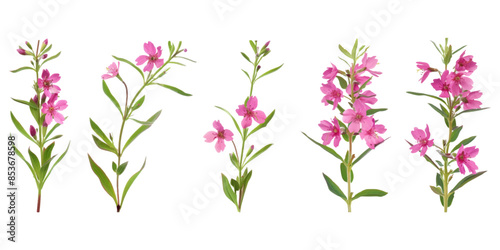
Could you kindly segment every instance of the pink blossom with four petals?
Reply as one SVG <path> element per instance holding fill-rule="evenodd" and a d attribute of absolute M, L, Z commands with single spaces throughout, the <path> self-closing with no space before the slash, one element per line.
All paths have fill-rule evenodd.
<path fill-rule="evenodd" d="M 450 85 L 449 72 L 450 71 L 446 70 L 442 73 L 441 78 L 434 79 L 434 80 L 431 84 L 434 89 L 438 91 L 441 91 L 440 97 L 447 98 L 449 97 L 449 93 L 451 88 Z"/>
<path fill-rule="evenodd" d="M 57 86 L 53 84 L 56 83 L 60 80 L 60 75 L 58 74 L 54 74 L 50 75 L 50 72 L 46 69 L 44 69 L 42 73 L 42 77 L 38 79 L 38 86 L 39 88 L 44 90 L 44 94 L 47 96 L 51 96 L 51 94 L 55 94 L 59 93 L 61 89 Z"/>
<path fill-rule="evenodd" d="M 473 81 L 469 77 L 468 78 L 466 73 L 462 72 L 451 72 L 449 76 L 450 80 L 451 93 L 455 96 L 457 96 L 463 92 L 463 91 L 467 91 L 472 89 L 473 85 Z"/>
<path fill-rule="evenodd" d="M 256 110 L 258 103 L 257 97 L 253 96 L 251 96 L 247 102 L 246 105 L 239 105 L 237 110 L 236 111 L 237 114 L 244 117 L 241 123 L 243 129 L 247 128 L 247 127 L 251 126 L 252 122 L 252 119 L 256 121 L 256 122 L 260 124 L 264 122 L 266 118 L 266 114 L 262 111 Z"/>
<path fill-rule="evenodd" d="M 462 94 L 462 103 L 464 110 L 477 109 L 479 109 L 481 104 L 483 104 L 481 102 L 476 100 L 482 96 L 482 94 L 480 91 L 476 91 L 470 92 L 471 91 L 467 91 Z"/>
<path fill-rule="evenodd" d="M 321 90 L 325 95 L 322 100 L 326 107 L 329 103 L 326 101 L 329 100 L 333 102 L 333 109 L 336 109 L 338 104 L 341 100 L 343 96 L 343 93 L 341 89 L 336 87 L 332 82 L 328 82 L 327 84 L 322 84 Z"/>
<path fill-rule="evenodd" d="M 331 142 L 333 138 L 334 140 L 334 146 L 336 147 L 338 146 L 341 139 L 341 136 L 342 132 L 339 125 L 337 118 L 336 117 L 331 121 L 333 122 L 330 122 L 326 120 L 321 121 L 318 125 L 322 130 L 327 132 L 322 135 L 323 145 L 329 145 Z"/>
<path fill-rule="evenodd" d="M 52 120 L 55 120 L 56 123 L 63 124 L 64 120 L 65 120 L 64 116 L 60 113 L 58 112 L 67 108 L 67 101 L 65 100 L 60 100 L 56 103 L 58 96 L 58 94 L 54 94 L 49 98 L 48 102 L 43 104 L 42 107 L 42 114 L 46 114 L 45 119 L 44 121 L 47 126 L 51 124 Z"/>
<path fill-rule="evenodd" d="M 369 148 L 374 149 L 376 145 L 377 145 L 383 142 L 385 140 L 378 134 L 382 134 L 386 132 L 386 129 L 384 125 L 378 124 L 375 123 L 375 119 L 372 118 L 372 127 L 368 130 L 362 130 L 360 134 L 361 139 L 365 140 L 366 143 Z"/>
<path fill-rule="evenodd" d="M 206 142 L 210 143 L 217 139 L 217 141 L 215 145 L 215 148 L 217 152 L 222 152 L 225 148 L 225 144 L 224 140 L 228 141 L 232 141 L 233 140 L 232 136 L 234 135 L 230 130 L 226 129 L 221 125 L 220 121 L 213 121 L 213 127 L 217 130 L 215 131 L 211 131 L 207 132 L 204 136 Z"/>
<path fill-rule="evenodd" d="M 158 69 L 159 68 L 164 64 L 164 60 L 160 58 L 162 54 L 162 51 L 161 46 L 155 47 L 153 43 L 149 41 L 148 43 L 144 43 L 144 48 L 145 52 L 149 55 L 143 55 L 139 56 L 136 60 L 136 65 L 141 65 L 145 63 L 147 60 L 147 63 L 143 70 L 146 72 L 152 70 L 155 65 Z"/>
<path fill-rule="evenodd" d="M 456 61 L 455 70 L 458 71 L 467 71 L 471 73 L 473 73 L 477 68 L 477 66 L 476 62 L 472 61 L 473 57 L 472 55 L 464 56 L 465 52 L 465 50 L 460 56 L 460 58 Z"/>
<path fill-rule="evenodd" d="M 376 71 L 371 70 L 377 65 L 378 61 L 376 58 L 376 56 L 370 57 L 369 58 L 366 52 L 362 60 L 361 68 L 366 68 L 366 72 L 367 71 L 374 76 L 377 77 L 381 74 L 382 74 L 382 72 Z"/>
<path fill-rule="evenodd" d="M 332 67 L 328 67 L 326 71 L 324 71 L 323 75 L 323 79 L 327 79 L 329 84 L 330 83 L 333 82 L 333 81 L 336 76 L 338 72 L 338 70 L 334 64 L 332 62 Z"/>
<path fill-rule="evenodd" d="M 366 109 L 363 103 L 362 103 L 358 100 L 357 99 L 354 103 L 354 111 L 353 109 L 349 109 L 344 111 L 342 120 L 346 123 L 350 123 L 348 129 L 350 133 L 354 133 L 359 131 L 359 130 L 361 126 L 363 130 L 367 130 L 371 129 L 372 125 L 373 125 L 371 117 L 366 116 Z"/>
<path fill-rule="evenodd" d="M 478 166 L 476 165 L 474 161 L 473 161 L 468 158 L 473 158 L 478 155 L 479 149 L 474 146 L 465 148 L 462 144 L 457 153 L 456 158 L 455 158 L 461 174 L 465 174 L 465 169 L 464 164 L 472 174 L 476 174 L 476 170 L 478 170 Z"/>
<path fill-rule="evenodd" d="M 424 82 L 430 73 L 431 71 L 431 69 L 428 63 L 422 62 L 417 62 L 417 67 L 422 70 L 423 70 L 423 74 L 420 80 L 422 84 Z"/>
<path fill-rule="evenodd" d="M 369 90 L 367 90 L 360 93 L 356 94 L 357 100 L 358 100 L 362 103 L 366 110 L 369 110 L 370 108 L 371 107 L 367 105 L 370 104 L 374 104 L 378 101 L 376 97 L 375 98 L 376 94 Z"/>
<path fill-rule="evenodd" d="M 421 150 L 421 156 L 424 156 L 428 148 L 433 146 L 433 139 L 430 139 L 430 133 L 428 125 L 426 125 L 425 133 L 423 130 L 422 130 L 415 127 L 413 131 L 411 133 L 415 140 L 417 140 L 417 144 L 414 145 L 410 147 L 412 153 L 415 153 Z"/>
<path fill-rule="evenodd" d="M 107 79 L 117 76 L 119 73 L 120 62 L 119 61 L 117 65 L 114 61 L 111 65 L 106 68 L 108 72 L 107 74 L 103 74 L 102 77 L 102 79 L 106 80 Z"/>

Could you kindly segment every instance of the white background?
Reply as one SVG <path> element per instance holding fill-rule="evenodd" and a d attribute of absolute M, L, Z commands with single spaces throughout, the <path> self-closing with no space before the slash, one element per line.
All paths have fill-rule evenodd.
<path fill-rule="evenodd" d="M 261 0 L 141 1 L 133 4 L 122 1 L 71 1 L 40 0 L 1 2 L 0 60 L 2 136 L 16 131 L 9 118 L 11 109 L 26 127 L 31 118 L 27 109 L 12 101 L 10 97 L 27 99 L 34 94 L 30 88 L 34 76 L 28 72 L 13 74 L 7 71 L 26 65 L 29 57 L 20 57 L 15 50 L 19 42 L 48 39 L 53 45 L 52 53 L 62 50 L 62 56 L 47 65 L 51 73 L 61 73 L 61 98 L 68 100 L 69 108 L 63 112 L 70 117 L 60 130 L 65 136 L 57 142 L 55 151 L 62 152 L 67 142 L 71 141 L 71 150 L 43 188 L 42 213 L 36 214 L 36 185 L 25 165 L 19 163 L 18 243 L 13 244 L 0 237 L 0 249 L 107 249 L 295 249 L 499 249 L 499 179 L 497 135 L 499 97 L 498 48 L 500 37 L 494 27 L 500 21 L 497 4 L 472 3 L 468 1 L 439 2 L 435 1 L 268 1 Z M 477 135 L 474 145 L 481 149 L 475 160 L 480 169 L 488 172 L 459 191 L 448 213 L 444 214 L 438 198 L 428 187 L 435 184 L 435 170 L 416 155 L 410 155 L 405 139 L 412 140 L 410 132 L 415 126 L 422 128 L 428 123 L 437 142 L 443 139 L 445 126 L 439 116 L 428 107 L 429 99 L 404 94 L 406 90 L 434 93 L 429 83 L 419 84 L 415 61 L 426 61 L 441 68 L 439 56 L 430 41 L 443 42 L 446 36 L 456 48 L 467 43 L 467 54 L 473 54 L 479 68 L 472 76 L 476 88 L 483 91 L 482 103 L 492 109 L 466 116 L 458 123 L 464 125 L 461 138 Z M 380 63 L 376 69 L 384 72 L 369 88 L 379 95 L 377 106 L 391 109 L 376 116 L 388 129 L 385 135 L 391 137 L 355 167 L 354 193 L 370 187 L 390 192 L 384 198 L 363 198 L 353 202 L 353 212 L 349 215 L 345 203 L 328 191 L 321 173 L 326 172 L 344 191 L 347 187 L 340 177 L 338 161 L 310 142 L 299 132 L 304 131 L 320 141 L 319 121 L 333 117 L 334 113 L 321 103 L 322 72 L 332 62 L 340 66 L 338 43 L 350 48 L 356 37 L 370 46 L 369 55 L 376 55 Z M 119 114 L 102 92 L 100 77 L 116 55 L 133 61 L 143 52 L 142 43 L 149 41 L 166 49 L 168 40 L 184 42 L 189 57 L 198 62 L 184 68 L 175 66 L 162 81 L 192 93 L 193 97 L 183 97 L 165 89 L 152 87 L 137 117 L 144 120 L 162 108 L 163 113 L 155 124 L 133 143 L 124 157 L 130 162 L 121 183 L 139 169 L 145 156 L 149 162 L 128 193 L 122 212 L 117 215 L 112 199 L 103 191 L 86 158 L 89 152 L 110 176 L 112 155 L 99 150 L 89 139 L 91 132 L 87 118 L 91 117 L 105 130 L 118 134 Z M 262 64 L 265 70 L 285 62 L 281 70 L 257 83 L 255 93 L 259 99 L 259 109 L 268 113 L 276 108 L 277 114 L 269 129 L 257 135 L 256 146 L 272 141 L 275 145 L 249 166 L 255 170 L 240 214 L 220 189 L 220 172 L 230 169 L 227 152 L 216 154 L 214 145 L 203 142 L 203 134 L 212 129 L 212 121 L 219 118 L 225 127 L 235 131 L 227 115 L 212 106 L 220 105 L 233 112 L 248 93 L 249 85 L 241 69 L 250 67 L 240 55 L 240 51 L 250 52 L 249 39 L 258 39 L 261 44 L 271 39 L 271 53 Z M 121 74 L 135 91 L 140 83 L 134 70 L 122 63 Z M 2 233 L 6 223 L 6 196 L 0 197 Z M 123 95 L 122 85 L 115 79 L 107 82 L 116 95 Z M 0 187 L 6 188 L 6 170 L 1 170 Z M 30 146 L 25 138 L 17 141 L 24 151 Z M 356 151 L 364 150 L 364 143 L 357 142 Z M 338 150 L 345 152 L 345 141 Z M 128 133 L 137 125 L 130 123 Z M 181 213 L 188 208 L 193 214 Z"/>

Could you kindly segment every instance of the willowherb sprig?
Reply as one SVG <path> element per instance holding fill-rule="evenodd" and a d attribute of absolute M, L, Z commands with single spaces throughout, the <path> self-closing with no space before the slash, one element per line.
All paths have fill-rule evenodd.
<path fill-rule="evenodd" d="M 354 176 L 353 167 L 372 150 L 385 141 L 381 136 L 386 130 L 385 126 L 379 123 L 374 117 L 375 113 L 387 110 L 386 108 L 375 109 L 370 106 L 378 101 L 375 93 L 366 88 L 371 85 L 373 77 L 377 77 L 382 73 L 374 70 L 378 62 L 375 56 L 369 58 L 367 53 L 368 47 L 364 46 L 358 47 L 357 39 L 350 53 L 339 44 L 340 50 L 348 59 L 339 58 L 346 63 L 348 68 L 340 71 L 333 63 L 323 74 L 323 79 L 327 80 L 327 84 L 322 84 L 321 91 L 325 95 L 322 100 L 325 106 L 332 105 L 334 110 L 339 110 L 340 119 L 335 116 L 330 120 L 322 120 L 318 125 L 325 132 L 322 136 L 322 144 L 303 133 L 311 141 L 322 148 L 340 161 L 340 170 L 342 178 L 347 184 L 347 196 L 330 177 L 323 173 L 324 178 L 330 191 L 345 201 L 348 207 L 348 212 L 351 212 L 351 202 L 359 197 L 386 196 L 387 192 L 376 189 L 366 189 L 354 195 L 351 189 L 351 185 Z M 353 143 L 358 136 L 364 141 L 368 147 L 362 154 L 356 155 L 353 150 Z M 332 142 L 335 148 L 339 147 L 342 138 L 348 145 L 344 158 L 329 146 Z M 350 108 L 346 109 L 341 106 L 343 99 Z M 337 79 L 338 85 L 333 83 Z M 361 64 L 358 63 L 361 58 Z"/>
<path fill-rule="evenodd" d="M 156 82 L 167 73 L 170 69 L 167 65 L 175 64 L 185 66 L 185 65 L 176 60 L 186 60 L 195 62 L 180 55 L 188 50 L 181 48 L 182 42 L 176 46 L 168 41 L 169 53 L 168 59 L 165 61 L 161 58 L 163 51 L 160 45 L 157 49 L 152 42 L 144 43 L 144 49 L 147 55 L 142 55 L 137 58 L 135 64 L 125 59 L 113 56 L 119 63 L 113 62 L 107 69 L 109 73 L 102 75 L 102 86 L 105 94 L 119 111 L 121 118 L 121 125 L 116 142 L 111 134 L 107 134 L 90 118 L 90 123 L 91 127 L 96 134 L 92 136 L 96 145 L 102 150 L 112 153 L 118 158 L 110 164 L 113 171 L 116 175 L 116 190 L 106 174 L 98 164 L 88 155 L 91 167 L 93 171 L 99 179 L 101 184 L 106 192 L 113 198 L 118 212 L 121 210 L 124 200 L 129 189 L 146 165 L 146 159 L 139 170 L 129 178 L 124 188 L 120 200 L 120 192 L 119 179 L 126 169 L 128 165 L 128 161 L 124 161 L 124 152 L 139 135 L 152 126 L 161 114 L 161 110 L 152 115 L 150 118 L 144 121 L 133 118 L 136 111 L 142 107 L 146 97 L 144 94 L 140 97 L 143 90 L 147 87 L 155 85 L 163 87 L 184 96 L 192 96 L 175 87 Z M 120 62 L 127 64 L 133 68 L 139 73 L 143 80 L 141 88 L 134 95 L 130 101 L 128 84 L 125 82 L 120 74 Z M 112 78 L 118 79 L 125 88 L 125 105 L 122 107 L 111 92 L 105 80 L 113 79 Z M 124 134 L 124 127 L 129 119 L 139 124 L 139 128 L 125 141 Z M 145 64 L 145 68 L 141 69 L 137 66 Z"/>
<path fill-rule="evenodd" d="M 15 148 L 16 153 L 26 164 L 29 168 L 37 184 L 38 193 L 37 212 L 40 212 L 42 190 L 47 180 L 55 166 L 63 159 L 69 148 L 69 143 L 64 152 L 58 157 L 53 152 L 56 140 L 62 137 L 62 135 L 52 135 L 56 130 L 67 119 L 61 112 L 68 107 L 67 101 L 59 98 L 61 89 L 57 84 L 61 78 L 59 74 L 51 74 L 47 68 L 42 70 L 42 66 L 48 62 L 60 56 L 61 52 L 50 57 L 48 56 L 53 44 L 49 45 L 47 38 L 42 42 L 38 41 L 35 49 L 29 42 L 25 42 L 27 49 L 19 46 L 18 53 L 22 55 L 31 57 L 30 66 L 26 66 L 10 71 L 16 73 L 27 70 L 35 72 L 35 79 L 32 87 L 35 93 L 33 97 L 28 100 L 12 99 L 17 102 L 26 105 L 29 109 L 34 119 L 35 125 L 30 125 L 28 134 L 24 127 L 11 111 L 11 118 L 17 130 L 39 148 L 39 155 L 28 148 L 29 161 L 24 156 L 19 148 Z"/>
<path fill-rule="evenodd" d="M 416 153 L 420 151 L 420 156 L 425 158 L 429 163 L 438 170 L 436 177 L 436 186 L 429 186 L 433 192 L 439 196 L 445 212 L 447 212 L 448 208 L 452 204 L 456 191 L 470 181 L 485 173 L 486 171 L 477 172 L 478 167 L 472 159 L 479 153 L 479 149 L 474 146 L 468 147 L 464 147 L 473 141 L 476 136 L 469 137 L 452 146 L 459 136 L 464 126 L 457 126 L 456 118 L 464 113 L 480 111 L 488 108 L 481 108 L 482 103 L 478 100 L 482 95 L 481 91 L 473 91 L 473 81 L 470 77 L 477 68 L 477 64 L 473 60 L 473 55 L 465 55 L 466 51 L 461 54 L 451 69 L 449 67 L 453 55 L 465 48 L 465 45 L 454 51 L 449 43 L 446 37 L 444 46 L 440 44 L 439 46 L 432 42 L 440 54 L 445 68 L 442 70 L 432 67 L 426 62 L 417 62 L 418 69 L 422 71 L 423 74 L 420 80 L 422 84 L 430 74 L 438 73 L 439 77 L 435 78 L 431 84 L 435 91 L 439 91 L 439 96 L 424 93 L 414 92 L 406 92 L 413 95 L 430 97 L 440 102 L 436 105 L 429 102 L 429 106 L 442 117 L 448 130 L 448 137 L 442 141 L 442 145 L 435 143 L 430 134 L 429 126 L 426 125 L 425 131 L 416 127 L 411 133 L 417 143 L 412 143 L 408 141 L 412 153 Z M 459 172 L 465 176 L 466 171 L 466 167 L 472 174 L 463 177 L 453 188 L 449 186 L 454 174 Z M 435 146 L 438 156 L 442 160 L 435 160 L 427 154 L 427 150 Z M 452 162 L 458 164 L 456 169 L 452 169 Z"/>

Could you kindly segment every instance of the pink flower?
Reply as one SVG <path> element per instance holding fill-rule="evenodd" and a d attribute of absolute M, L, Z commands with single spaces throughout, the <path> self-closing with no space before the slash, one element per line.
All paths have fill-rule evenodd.
<path fill-rule="evenodd" d="M 35 140 L 36 138 L 36 136 L 37 132 L 34 126 L 32 125 L 30 125 L 30 134 Z"/>
<path fill-rule="evenodd" d="M 470 55 L 464 57 L 465 51 L 464 51 L 456 62 L 455 69 L 457 71 L 467 71 L 471 73 L 475 71 L 477 68 L 476 62 L 472 61 L 473 57 L 474 56 Z"/>
<path fill-rule="evenodd" d="M 343 113 L 343 122 L 348 123 L 350 123 L 349 128 L 348 126 L 349 132 L 353 133 L 358 132 L 361 126 L 363 130 L 367 130 L 371 129 L 372 125 L 373 125 L 371 117 L 367 117 L 366 114 L 366 110 L 363 104 L 358 100 L 357 99 L 354 103 L 354 110 L 352 109 L 345 110 Z"/>
<path fill-rule="evenodd" d="M 352 87 L 351 85 L 353 84 L 348 84 L 346 88 L 346 91 L 348 95 L 351 95 L 351 88 L 355 93 L 360 90 L 359 82 L 355 81 L 354 82 Z"/>
<path fill-rule="evenodd" d="M 58 99 L 58 94 L 54 94 L 49 98 L 48 102 L 43 104 L 42 109 L 42 114 L 46 114 L 45 119 L 44 121 L 47 126 L 51 123 L 53 119 L 57 122 L 55 123 L 63 124 L 64 120 L 65 120 L 64 116 L 60 113 L 58 112 L 67 108 L 67 101 L 65 100 L 61 100 L 56 103 L 54 102 Z"/>
<path fill-rule="evenodd" d="M 420 80 L 422 84 L 425 81 L 428 76 L 432 71 L 428 63 L 422 62 L 417 62 L 417 67 L 420 69 L 424 71 L 422 76 Z"/>
<path fill-rule="evenodd" d="M 381 74 L 383 72 L 375 71 L 370 70 L 372 69 L 377 65 L 378 61 L 376 58 L 376 56 L 370 57 L 367 56 L 367 54 L 366 52 L 362 60 L 361 68 L 366 68 L 366 70 L 374 76 L 377 77 Z"/>
<path fill-rule="evenodd" d="M 326 71 L 324 71 L 323 75 L 323 79 L 327 79 L 328 81 L 326 82 L 330 83 L 333 82 L 333 81 L 336 76 L 338 72 L 338 70 L 334 64 L 332 62 L 332 67 L 328 67 Z"/>
<path fill-rule="evenodd" d="M 321 121 L 318 125 L 323 131 L 327 131 L 322 136 L 323 144 L 325 145 L 329 145 L 334 137 L 334 146 L 336 147 L 338 146 L 341 139 L 341 136 L 342 132 L 339 125 L 337 118 L 336 117 L 331 121 L 333 122 L 330 122 L 326 120 Z"/>
<path fill-rule="evenodd" d="M 213 127 L 218 131 L 210 131 L 208 132 L 204 135 L 205 141 L 209 143 L 215 141 L 213 140 L 217 139 L 217 141 L 215 145 L 215 148 L 217 152 L 222 152 L 225 148 L 225 144 L 224 140 L 228 141 L 232 141 L 233 140 L 232 135 L 233 137 L 233 133 L 229 130 L 224 128 L 219 121 L 213 121 Z"/>
<path fill-rule="evenodd" d="M 147 61 L 148 62 L 146 66 L 142 69 L 146 72 L 146 71 L 150 71 L 153 69 L 154 65 L 158 68 L 159 68 L 164 64 L 164 60 L 160 58 L 162 54 L 162 50 L 160 45 L 156 49 L 153 43 L 149 42 L 144 44 L 144 48 L 145 52 L 149 55 L 143 55 L 139 56 L 136 60 L 136 65 L 141 65 Z"/>
<path fill-rule="evenodd" d="M 428 125 L 426 125 L 425 133 L 423 130 L 422 130 L 415 127 L 413 131 L 411 133 L 415 140 L 417 140 L 417 144 L 416 144 L 411 147 L 410 148 L 412 153 L 416 153 L 417 152 L 421 149 L 421 156 L 424 156 L 428 148 L 433 146 L 433 140 L 434 139 L 430 140 L 430 133 Z"/>
<path fill-rule="evenodd" d="M 357 94 L 356 96 L 358 99 L 363 105 L 365 109 L 366 110 L 368 110 L 372 107 L 370 107 L 366 104 L 374 104 L 378 101 L 376 97 L 375 99 L 376 94 L 369 90 L 367 90 Z"/>
<path fill-rule="evenodd" d="M 466 76 L 467 75 L 463 72 L 451 72 L 449 76 L 450 80 L 451 92 L 454 96 L 456 96 L 460 94 L 464 91 L 471 90 L 473 86 L 473 80 Z"/>
<path fill-rule="evenodd" d="M 325 95 L 322 100 L 322 102 L 326 105 L 330 104 L 326 101 L 329 100 L 333 102 L 333 109 L 336 109 L 338 104 L 341 100 L 343 95 L 343 93 L 341 89 L 336 87 L 332 82 L 328 82 L 327 84 L 322 84 L 321 90 Z"/>
<path fill-rule="evenodd" d="M 467 166 L 468 169 L 471 173 L 476 174 L 476 170 L 478 170 L 478 168 L 474 161 L 472 161 L 468 158 L 473 158 L 478 155 L 479 149 L 474 146 L 465 148 L 462 144 L 458 151 L 456 157 L 456 161 L 459 167 L 461 174 L 465 174 L 465 170 L 464 165 Z"/>
<path fill-rule="evenodd" d="M 38 78 L 38 86 L 39 88 L 44 90 L 44 94 L 47 96 L 51 96 L 51 94 L 56 94 L 60 92 L 60 88 L 53 83 L 57 83 L 60 79 L 60 78 L 59 74 L 54 74 L 50 75 L 49 71 L 45 68 L 42 73 L 42 78 Z"/>
<path fill-rule="evenodd" d="M 120 63 L 119 61 L 117 65 L 114 61 L 111 65 L 106 68 L 108 72 L 108 74 L 104 74 L 102 75 L 102 79 L 108 79 L 117 76 L 119 73 L 119 69 Z"/>
<path fill-rule="evenodd" d="M 476 100 L 482 96 L 482 94 L 480 91 L 476 91 L 470 92 L 471 91 L 467 91 L 463 93 L 462 94 L 462 103 L 465 111 L 466 110 L 475 109 L 479 109 L 481 104 L 483 104 L 481 102 Z"/>
<path fill-rule="evenodd" d="M 446 70 L 442 73 L 441 78 L 434 79 L 434 80 L 431 84 L 434 89 L 438 91 L 441 91 L 440 97 L 448 98 L 449 97 L 450 87 L 450 79 L 448 78 L 449 74 L 449 72 L 450 71 Z"/>
<path fill-rule="evenodd" d="M 258 123 L 260 124 L 264 122 L 266 118 L 265 112 L 256 110 L 258 103 L 257 97 L 253 96 L 251 96 L 248 101 L 246 105 L 239 105 L 237 110 L 236 111 L 237 114 L 244 117 L 241 123 L 242 127 L 242 128 L 246 128 L 252 125 L 252 118 Z"/>
<path fill-rule="evenodd" d="M 361 131 L 360 135 L 361 139 L 365 140 L 366 143 L 369 148 L 374 149 L 376 145 L 377 145 L 383 142 L 384 140 L 383 138 L 378 135 L 386 132 L 386 129 L 384 125 L 375 124 L 375 119 L 372 118 L 372 126 L 369 130 L 365 130 Z"/>

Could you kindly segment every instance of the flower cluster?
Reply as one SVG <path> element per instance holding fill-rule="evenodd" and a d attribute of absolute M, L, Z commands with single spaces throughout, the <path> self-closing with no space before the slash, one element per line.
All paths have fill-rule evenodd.
<path fill-rule="evenodd" d="M 24 48 L 20 46 L 17 51 L 20 55 L 32 57 L 30 65 L 11 71 L 15 73 L 26 70 L 31 70 L 35 72 L 36 76 L 33 86 L 34 96 L 28 101 L 13 99 L 13 100 L 22 104 L 28 105 L 36 124 L 29 126 L 29 134 L 25 131 L 20 123 L 15 117 L 13 113 L 11 113 L 12 120 L 17 129 L 40 148 L 40 157 L 36 156 L 30 149 L 28 150 L 31 162 L 25 161 L 32 172 L 38 187 L 38 204 L 37 211 L 40 211 L 41 191 L 46 180 L 50 174 L 53 167 L 63 158 L 67 151 L 62 154 L 57 161 L 52 164 L 53 157 L 51 154 L 56 140 L 63 135 L 58 135 L 51 137 L 51 135 L 59 125 L 64 123 L 65 118 L 61 111 L 65 110 L 68 106 L 67 101 L 58 99 L 62 88 L 57 85 L 61 78 L 59 74 L 51 74 L 48 69 L 41 69 L 46 63 L 57 58 L 61 52 L 49 57 L 48 56 L 52 46 L 48 44 L 48 38 L 42 42 L 38 41 L 36 47 L 27 42 L 25 43 L 26 47 Z M 52 129 L 48 129 L 53 120 L 57 123 Z M 18 149 L 17 153 L 23 158 L 22 154 Z M 50 141 L 52 141 L 49 146 L 44 146 Z M 51 164 L 52 168 L 48 169 Z"/>
<path fill-rule="evenodd" d="M 444 65 L 444 69 L 440 70 L 436 67 L 431 67 L 427 62 L 417 62 L 417 68 L 423 72 L 419 82 L 424 83 L 431 74 L 436 74 L 436 78 L 434 78 L 430 84 L 437 93 L 436 95 L 413 92 L 407 92 L 410 94 L 420 96 L 426 96 L 440 101 L 439 106 L 429 103 L 432 109 L 443 117 L 448 130 L 448 138 L 444 140 L 442 146 L 437 144 L 431 137 L 429 126 L 426 125 L 425 132 L 421 129 L 415 127 L 411 133 L 416 142 L 413 144 L 409 142 L 412 153 L 420 152 L 420 156 L 425 157 L 427 161 L 439 171 L 436 178 L 436 186 L 431 186 L 432 191 L 439 195 L 445 211 L 446 212 L 453 199 L 455 191 L 466 183 L 484 173 L 484 172 L 477 172 L 478 167 L 472 159 L 477 156 L 479 149 L 474 146 L 464 147 L 475 139 L 475 136 L 470 137 L 463 140 L 454 147 L 450 148 L 452 143 L 457 140 L 463 127 L 456 124 L 456 118 L 466 112 L 473 112 L 485 109 L 481 107 L 482 103 L 478 100 L 483 94 L 479 91 L 474 91 L 474 82 L 470 77 L 477 68 L 477 64 L 473 60 L 473 55 L 466 55 L 466 51 L 463 51 L 455 63 L 451 62 L 453 55 L 462 50 L 465 46 L 453 51 L 451 45 L 448 45 L 448 39 L 446 39 L 444 46 L 434 44 L 439 53 L 441 54 Z M 455 189 L 449 189 L 448 185 L 453 176 L 453 174 L 459 172 L 464 175 L 466 174 L 466 167 L 472 175 L 466 177 L 456 185 Z M 428 149 L 435 147 L 442 160 L 433 160 L 428 154 Z M 459 167 L 456 169 L 451 169 L 451 165 L 455 161 Z M 454 67 L 449 69 L 449 65 Z"/>
<path fill-rule="evenodd" d="M 367 89 L 372 83 L 373 77 L 378 77 L 383 73 L 375 70 L 378 63 L 376 56 L 368 56 L 366 46 L 358 47 L 357 39 L 350 53 L 339 44 L 339 49 L 348 59 L 341 59 L 348 65 L 347 69 L 342 70 L 332 63 L 323 73 L 323 78 L 327 81 L 319 88 L 324 95 L 321 101 L 325 106 L 332 105 L 334 110 L 339 110 L 340 116 L 335 116 L 330 120 L 322 120 L 318 125 L 324 132 L 321 138 L 323 143 L 317 142 L 305 134 L 310 140 L 327 151 L 341 161 L 341 176 L 348 186 L 347 195 L 343 193 L 333 181 L 324 173 L 324 177 L 330 190 L 336 195 L 342 198 L 347 203 L 349 213 L 351 209 L 351 202 L 361 196 L 383 196 L 388 193 L 381 190 L 373 189 L 364 190 L 355 195 L 351 191 L 351 183 L 353 178 L 352 167 L 369 152 L 386 140 L 381 135 L 386 132 L 386 128 L 375 119 L 374 114 L 388 109 L 375 109 L 371 107 L 378 102 L 375 93 Z M 354 154 L 352 147 L 354 141 L 357 136 L 364 140 L 369 149 L 358 155 Z M 342 139 L 349 145 L 344 158 L 333 149 L 340 146 Z M 342 107 L 344 101 L 350 108 L 346 109 Z M 333 148 L 328 146 L 333 142 Z"/>
<path fill-rule="evenodd" d="M 233 144 L 235 152 L 229 155 L 232 164 L 237 168 L 239 173 L 237 177 L 229 182 L 226 176 L 222 174 L 222 180 L 225 194 L 236 206 L 238 211 L 241 211 L 241 207 L 246 189 L 252 173 L 245 166 L 251 161 L 268 149 L 273 144 L 268 144 L 253 154 L 255 146 L 251 145 L 246 154 L 244 152 L 245 148 L 245 144 L 250 136 L 267 125 L 274 115 L 274 110 L 267 116 L 263 111 L 257 110 L 258 102 L 257 97 L 253 95 L 253 88 L 257 80 L 280 69 L 282 65 L 272 69 L 259 75 L 261 67 L 260 64 L 261 60 L 268 55 L 271 51 L 269 47 L 270 42 L 265 43 L 263 47 L 259 48 L 256 41 L 249 41 L 254 53 L 253 61 L 242 51 L 242 55 L 252 66 L 254 71 L 250 74 L 244 70 L 243 71 L 250 81 L 250 93 L 246 98 L 243 104 L 239 105 L 235 111 L 237 115 L 243 117 L 239 125 L 231 113 L 221 107 L 217 107 L 227 113 L 232 119 L 238 133 L 241 137 L 241 151 L 238 153 L 237 147 L 234 141 L 234 135 L 232 131 L 228 129 L 224 129 L 219 120 L 213 121 L 213 127 L 217 130 L 207 132 L 204 136 L 206 142 L 210 143 L 216 140 L 215 148 L 218 153 L 223 152 L 226 146 L 224 141 L 229 141 Z M 254 129 L 249 130 L 254 120 L 258 124 Z M 236 198 L 239 191 L 239 199 Z"/>

